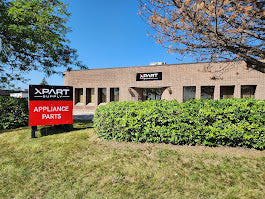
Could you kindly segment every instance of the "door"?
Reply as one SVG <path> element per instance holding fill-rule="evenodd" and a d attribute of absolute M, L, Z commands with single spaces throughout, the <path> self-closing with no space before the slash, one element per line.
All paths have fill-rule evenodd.
<path fill-rule="evenodd" d="M 161 88 L 143 88 L 143 101 L 148 100 L 161 100 L 162 92 Z"/>

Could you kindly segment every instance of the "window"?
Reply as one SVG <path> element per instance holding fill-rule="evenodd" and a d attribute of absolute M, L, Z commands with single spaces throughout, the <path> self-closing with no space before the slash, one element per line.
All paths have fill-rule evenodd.
<path fill-rule="evenodd" d="M 143 101 L 148 100 L 148 99 L 151 100 L 161 100 L 162 91 L 161 88 L 144 88 L 143 91 Z"/>
<path fill-rule="evenodd" d="M 94 88 L 86 88 L 86 104 L 93 103 L 95 103 L 95 97 Z"/>
<path fill-rule="evenodd" d="M 98 91 L 98 101 L 99 105 L 101 103 L 106 103 L 106 88 L 99 88 Z"/>
<path fill-rule="evenodd" d="M 191 99 L 195 99 L 196 95 L 196 86 L 184 86 L 183 89 L 183 102 L 184 102 Z"/>
<path fill-rule="evenodd" d="M 83 103 L 83 88 L 75 88 L 75 103 Z"/>
<path fill-rule="evenodd" d="M 201 99 L 214 99 L 214 88 L 216 87 L 212 86 L 202 86 L 201 89 Z"/>
<path fill-rule="evenodd" d="M 255 97 L 256 85 L 242 85 L 241 88 L 241 98 L 253 98 Z"/>
<path fill-rule="evenodd" d="M 234 90 L 235 86 L 221 86 L 220 89 L 220 97 L 221 99 L 232 98 L 234 97 Z"/>
<path fill-rule="evenodd" d="M 119 88 L 110 88 L 110 101 L 115 101 L 115 102 L 119 101 Z"/>

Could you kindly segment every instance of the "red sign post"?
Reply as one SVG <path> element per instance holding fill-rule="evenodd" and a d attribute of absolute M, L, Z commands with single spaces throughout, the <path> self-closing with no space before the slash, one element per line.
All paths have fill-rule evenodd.
<path fill-rule="evenodd" d="M 73 124 L 73 87 L 67 86 L 56 86 L 30 85 L 29 88 L 29 126 L 35 127 L 32 130 L 37 128 L 34 126 L 45 125 L 71 124 Z"/>

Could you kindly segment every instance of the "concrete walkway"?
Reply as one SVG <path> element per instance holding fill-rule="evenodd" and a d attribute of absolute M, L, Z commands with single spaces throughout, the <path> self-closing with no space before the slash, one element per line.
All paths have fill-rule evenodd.
<path fill-rule="evenodd" d="M 92 121 L 93 119 L 94 114 L 89 114 L 91 115 L 73 115 L 73 120 L 83 120 Z"/>
<path fill-rule="evenodd" d="M 74 109 L 73 116 L 73 120 L 83 120 L 92 121 L 94 116 L 94 113 L 92 112 L 82 111 L 84 110 L 80 111 L 75 111 Z"/>

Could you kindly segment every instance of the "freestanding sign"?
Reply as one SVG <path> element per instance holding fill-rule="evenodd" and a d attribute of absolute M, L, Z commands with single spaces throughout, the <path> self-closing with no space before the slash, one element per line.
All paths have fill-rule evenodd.
<path fill-rule="evenodd" d="M 33 85 L 29 85 L 29 126 L 49 125 L 68 124 L 73 124 L 73 87 L 67 86 Z"/>

